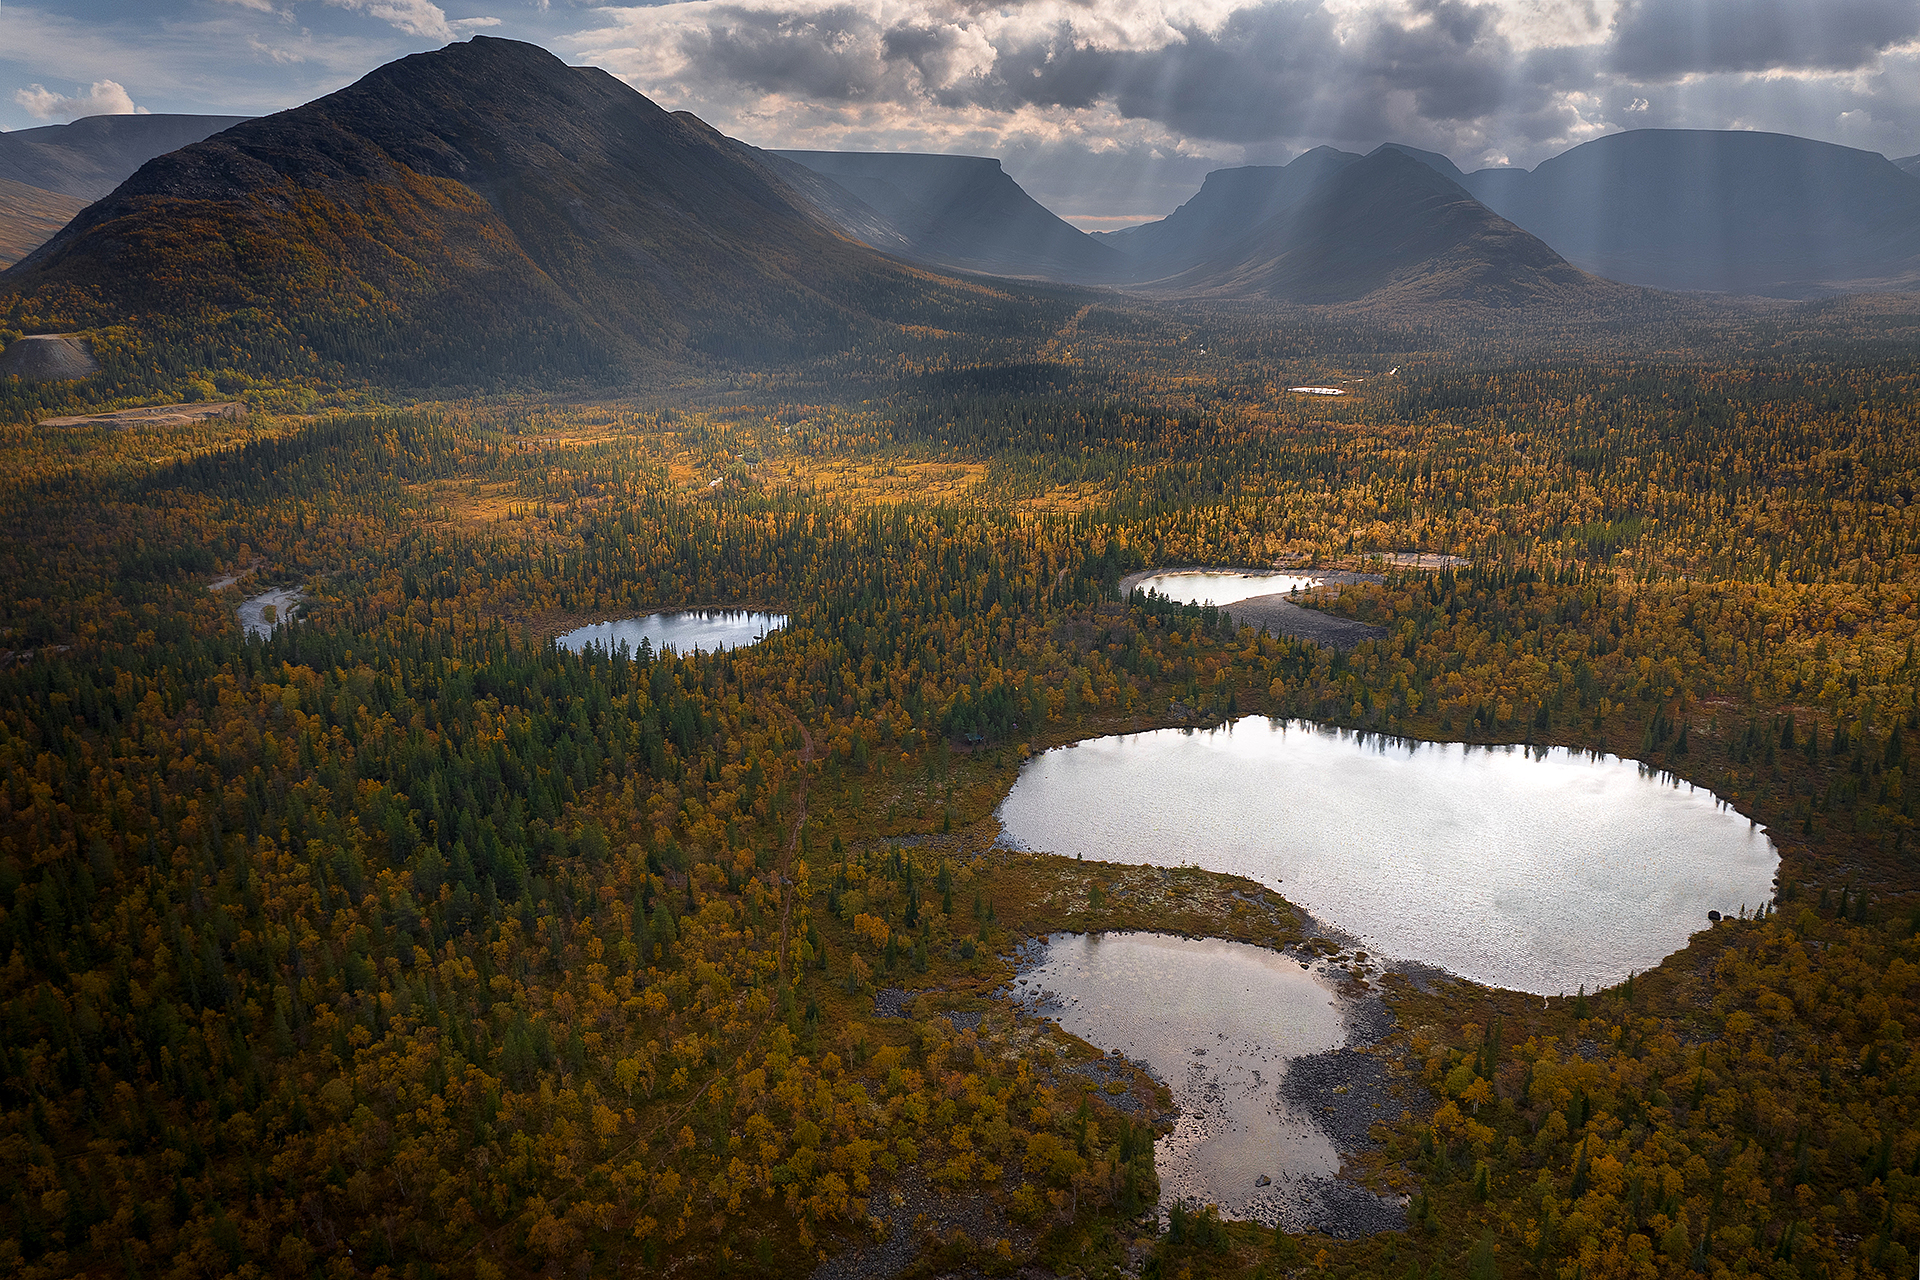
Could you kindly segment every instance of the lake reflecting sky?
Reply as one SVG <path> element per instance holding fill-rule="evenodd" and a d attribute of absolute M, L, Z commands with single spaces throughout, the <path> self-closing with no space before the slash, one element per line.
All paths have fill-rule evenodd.
<path fill-rule="evenodd" d="M 1412 742 L 1253 716 L 1216 731 L 1167 730 L 1105 738 L 1047 752 L 1028 762 L 999 812 L 1008 844 L 1114 862 L 1198 866 L 1259 880 L 1382 955 L 1430 962 L 1482 983 L 1548 995 L 1611 985 L 1679 950 L 1715 909 L 1726 915 L 1769 899 L 1778 858 L 1764 831 L 1704 790 L 1613 756 Z"/>

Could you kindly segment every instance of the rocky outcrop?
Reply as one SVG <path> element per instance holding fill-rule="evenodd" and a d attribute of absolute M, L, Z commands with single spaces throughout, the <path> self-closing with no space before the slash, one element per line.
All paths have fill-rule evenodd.
<path fill-rule="evenodd" d="M 0 356 L 0 376 L 15 376 L 30 380 L 64 380 L 85 378 L 100 371 L 84 339 L 74 335 L 35 335 L 21 338 L 10 344 Z"/>

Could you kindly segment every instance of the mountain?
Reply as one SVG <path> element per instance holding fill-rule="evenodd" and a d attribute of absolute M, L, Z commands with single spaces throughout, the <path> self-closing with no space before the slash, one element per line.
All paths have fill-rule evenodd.
<path fill-rule="evenodd" d="M 1920 284 L 1920 179 L 1878 154 L 1785 135 L 1744 131 L 1640 130 L 1601 137 L 1544 162 L 1532 171 L 1488 170 L 1463 176 L 1460 183 L 1496 212 L 1543 239 L 1574 263 L 1613 279 L 1661 288 L 1794 296 Z"/>
<path fill-rule="evenodd" d="M 152 115 L 110 115 L 89 117 L 65 124 L 0 133 L 0 178 L 91 202 L 108 194 L 150 159 L 204 139 L 245 121 L 248 117 L 171 114 Z"/>
<path fill-rule="evenodd" d="M 1920 154 L 1916 154 L 1891 161 L 1894 165 L 1910 175 L 1920 178 Z"/>
<path fill-rule="evenodd" d="M 828 177 L 779 153 L 762 150 L 734 140 L 733 144 L 756 161 L 766 166 L 803 198 L 822 223 L 872 248 L 910 258 L 916 256 L 913 242 L 892 220 Z"/>
<path fill-rule="evenodd" d="M 1418 160 L 1454 182 L 1463 184 L 1467 175 L 1457 167 L 1451 159 L 1439 153 L 1416 148 L 1403 144 L 1389 142 L 1378 149 L 1395 151 Z"/>
<path fill-rule="evenodd" d="M 1629 292 L 1574 268 L 1544 242 L 1493 213 L 1461 186 L 1405 152 L 1385 146 L 1330 173 L 1291 208 L 1266 220 L 1231 248 L 1155 287 L 1184 295 L 1311 304 L 1356 303 L 1422 305 L 1465 302 L 1494 307 L 1584 304 L 1614 299 Z"/>
<path fill-rule="evenodd" d="M 605 380 L 660 361 L 702 357 L 783 358 L 842 348 L 908 314 L 917 325 L 959 325 L 993 305 L 986 292 L 895 263 L 827 228 L 807 200 L 742 148 L 692 117 L 670 114 L 603 70 L 570 67 L 535 45 L 482 37 L 385 65 L 346 89 L 157 158 L 0 279 L 0 323 L 31 331 L 136 322 L 170 342 L 178 360 L 232 359 L 259 374 L 306 376 L 325 371 L 420 386 L 560 375 Z"/>
<path fill-rule="evenodd" d="M 1128 278 L 1138 281 L 1157 279 L 1182 272 L 1219 253 L 1223 245 L 1235 243 L 1269 219 L 1298 207 L 1321 182 L 1362 157 L 1321 145 L 1283 166 L 1250 166 L 1208 173 L 1199 192 L 1165 219 L 1094 237 L 1126 255 Z"/>
<path fill-rule="evenodd" d="M 0 178 L 0 269 L 10 265 L 50 238 L 86 205 L 86 200 Z"/>
<path fill-rule="evenodd" d="M 861 207 L 856 218 L 842 221 L 826 204 L 818 205 L 849 235 L 873 246 L 933 265 L 1000 275 L 1081 281 L 1107 279 L 1124 269 L 1121 256 L 1035 202 L 993 158 L 949 155 L 782 150 L 771 153 L 832 181 Z M 868 215 L 877 214 L 886 225 L 875 228 Z"/>

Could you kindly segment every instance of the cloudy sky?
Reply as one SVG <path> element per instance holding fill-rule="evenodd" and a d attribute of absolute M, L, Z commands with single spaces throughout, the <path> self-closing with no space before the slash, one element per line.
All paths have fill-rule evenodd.
<path fill-rule="evenodd" d="M 111 111 L 255 114 L 293 105 L 348 83 L 385 60 L 480 33 L 538 42 L 574 63 L 602 65 L 667 107 L 690 109 L 729 133 L 759 145 L 994 154 L 1040 200 L 1089 229 L 1165 213 L 1193 191 L 1207 170 L 1244 163 L 1279 163 L 1320 142 L 1360 151 L 1390 139 L 1443 152 L 1465 168 L 1534 163 L 1603 133 L 1639 127 L 1749 128 L 1793 133 L 1901 156 L 1920 152 L 1920 0 L 1003 0 L 688 0 L 635 7 L 569 0 L 0 0 L 0 127 L 13 130 Z"/>

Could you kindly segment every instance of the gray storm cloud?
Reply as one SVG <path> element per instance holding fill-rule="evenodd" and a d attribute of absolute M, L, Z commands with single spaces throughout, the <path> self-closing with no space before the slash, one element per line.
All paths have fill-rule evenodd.
<path fill-rule="evenodd" d="M 1631 78 L 1656 81 L 1715 72 L 1755 72 L 1779 69 L 1849 71 L 1872 65 L 1885 50 L 1908 43 L 1920 34 L 1920 0 L 1693 0 L 1689 3 L 1671 3 L 1667 0 L 1629 0 L 1616 16 L 1606 62 L 1610 69 Z"/>
<path fill-rule="evenodd" d="M 609 27 L 579 35 L 577 50 L 655 96 L 767 144 L 991 152 L 998 155 L 1146 157 L 1185 176 L 1197 165 L 1277 161 L 1318 142 L 1357 148 L 1392 139 L 1447 152 L 1463 164 L 1532 163 L 1608 131 L 1646 126 L 1775 128 L 1905 155 L 1920 148 L 1906 133 L 1920 105 L 1919 0 L 1263 0 L 859 0 L 696 0 L 612 12 Z"/>

